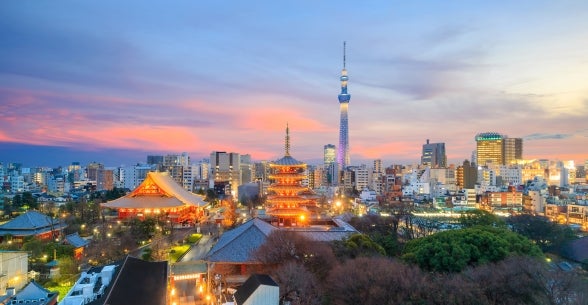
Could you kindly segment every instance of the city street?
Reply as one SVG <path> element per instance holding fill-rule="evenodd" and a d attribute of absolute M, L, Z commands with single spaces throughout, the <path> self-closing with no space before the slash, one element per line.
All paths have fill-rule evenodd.
<path fill-rule="evenodd" d="M 216 224 L 209 222 L 204 222 L 194 230 L 199 230 L 203 237 L 196 243 L 192 245 L 190 249 L 179 261 L 183 263 L 188 262 L 194 262 L 194 264 L 206 264 L 203 260 L 205 256 L 213 246 L 218 236 L 218 227 Z M 206 289 L 195 279 L 176 280 L 174 285 L 175 285 L 177 299 L 176 304 L 179 305 L 198 305 L 211 304 L 205 298 Z"/>

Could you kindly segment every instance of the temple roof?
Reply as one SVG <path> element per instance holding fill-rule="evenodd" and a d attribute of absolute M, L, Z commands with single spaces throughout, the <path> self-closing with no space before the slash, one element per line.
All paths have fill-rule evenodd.
<path fill-rule="evenodd" d="M 49 216 L 33 210 L 32 210 L 22 214 L 8 222 L 0 225 L 0 235 L 10 234 L 16 236 L 24 236 L 41 234 L 47 232 L 63 229 L 66 225 L 60 223 L 58 219 L 53 219 Z"/>
<path fill-rule="evenodd" d="M 266 239 L 272 231 L 277 230 L 277 228 L 266 222 L 257 218 L 253 218 L 236 228 L 222 234 L 218 242 L 213 247 L 206 256 L 206 260 L 212 262 L 238 263 L 245 262 L 255 262 L 251 255 L 258 247 L 265 243 Z"/>
<path fill-rule="evenodd" d="M 102 204 L 103 207 L 116 208 L 175 208 L 185 206 L 195 206 L 202 207 L 208 204 L 200 196 L 186 190 L 181 186 L 166 173 L 158 172 L 149 172 L 143 182 L 134 190 L 126 196 Z"/>
<path fill-rule="evenodd" d="M 76 232 L 65 236 L 65 241 L 69 244 L 75 248 L 85 247 L 85 246 L 89 244 L 89 241 L 83 238 Z"/>

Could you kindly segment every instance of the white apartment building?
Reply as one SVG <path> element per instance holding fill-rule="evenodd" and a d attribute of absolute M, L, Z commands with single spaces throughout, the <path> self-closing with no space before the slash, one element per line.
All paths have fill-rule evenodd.
<path fill-rule="evenodd" d="M 143 182 L 147 175 L 147 173 L 153 170 L 152 166 L 148 165 L 139 165 L 135 166 L 123 167 L 124 174 L 122 175 L 124 178 L 124 187 L 133 190 Z"/>
<path fill-rule="evenodd" d="M 502 179 L 503 185 L 517 186 L 520 185 L 524 184 L 523 180 L 522 179 L 523 175 L 523 171 L 521 166 L 516 165 L 512 166 L 501 166 L 500 171 L 500 175 Z"/>

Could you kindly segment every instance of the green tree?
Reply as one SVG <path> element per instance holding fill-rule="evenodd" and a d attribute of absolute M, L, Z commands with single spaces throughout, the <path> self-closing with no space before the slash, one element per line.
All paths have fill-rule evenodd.
<path fill-rule="evenodd" d="M 576 238 L 576 237 L 572 230 L 567 226 L 563 226 L 551 221 L 546 217 L 524 214 L 513 216 L 508 218 L 507 222 L 511 230 L 524 236 L 535 242 L 543 251 L 547 251 L 551 249 L 559 247 L 562 243 Z"/>
<path fill-rule="evenodd" d="M 22 208 L 24 204 L 23 201 L 21 194 L 16 194 L 12 199 L 12 206 L 17 210 Z"/>
<path fill-rule="evenodd" d="M 487 211 L 483 210 L 475 209 L 477 210 L 470 210 L 465 212 L 461 214 L 459 221 L 463 228 L 468 228 L 478 226 L 503 227 L 507 224 L 499 217 Z"/>
<path fill-rule="evenodd" d="M 440 232 L 430 236 L 409 241 L 406 245 L 402 257 L 405 261 L 416 264 L 424 270 L 444 272 L 459 272 L 468 266 L 473 266 L 500 261 L 511 255 L 518 256 L 522 255 L 535 256 L 541 256 L 543 252 L 535 245 L 523 236 L 505 229 L 478 226 L 478 227 Z"/>
<path fill-rule="evenodd" d="M 28 206 L 30 210 L 31 209 L 38 209 L 38 203 L 36 199 L 33 196 L 31 192 L 23 192 L 22 195 L 22 200 L 23 206 Z"/>
<path fill-rule="evenodd" d="M 13 204 L 13 200 L 7 197 L 4 197 L 3 200 L 3 207 L 4 215 L 6 215 L 10 216 L 14 210 Z"/>
<path fill-rule="evenodd" d="M 362 256 L 385 256 L 386 252 L 384 248 L 379 244 L 373 241 L 368 235 L 362 234 L 353 234 L 348 238 L 342 241 L 338 241 L 334 242 L 334 246 L 336 255 L 341 258 L 354 258 Z"/>

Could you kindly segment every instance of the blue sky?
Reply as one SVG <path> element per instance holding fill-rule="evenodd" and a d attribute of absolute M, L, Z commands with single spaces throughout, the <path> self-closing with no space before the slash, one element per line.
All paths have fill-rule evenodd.
<path fill-rule="evenodd" d="M 418 162 L 425 139 L 445 143 L 450 162 L 468 160 L 475 147 L 475 134 L 490 131 L 524 139 L 524 157 L 583 161 L 588 159 L 588 38 L 588 1 L 372 1 L 366 4 L 355 1 L 237 2 L 201 1 L 105 1 L 95 2 L 65 1 L 6 1 L 0 13 L 0 149 L 0 162 L 17 161 L 15 157 L 44 166 L 64 161 L 107 161 L 109 166 L 146 160 L 144 155 L 188 152 L 195 160 L 208 155 L 212 150 L 250 153 L 255 161 L 282 157 L 285 125 L 290 124 L 293 157 L 306 161 L 321 160 L 323 145 L 338 143 L 340 72 L 342 67 L 342 43 L 347 40 L 347 63 L 351 100 L 349 108 L 351 160 L 355 164 L 383 158 L 385 164 Z"/>

